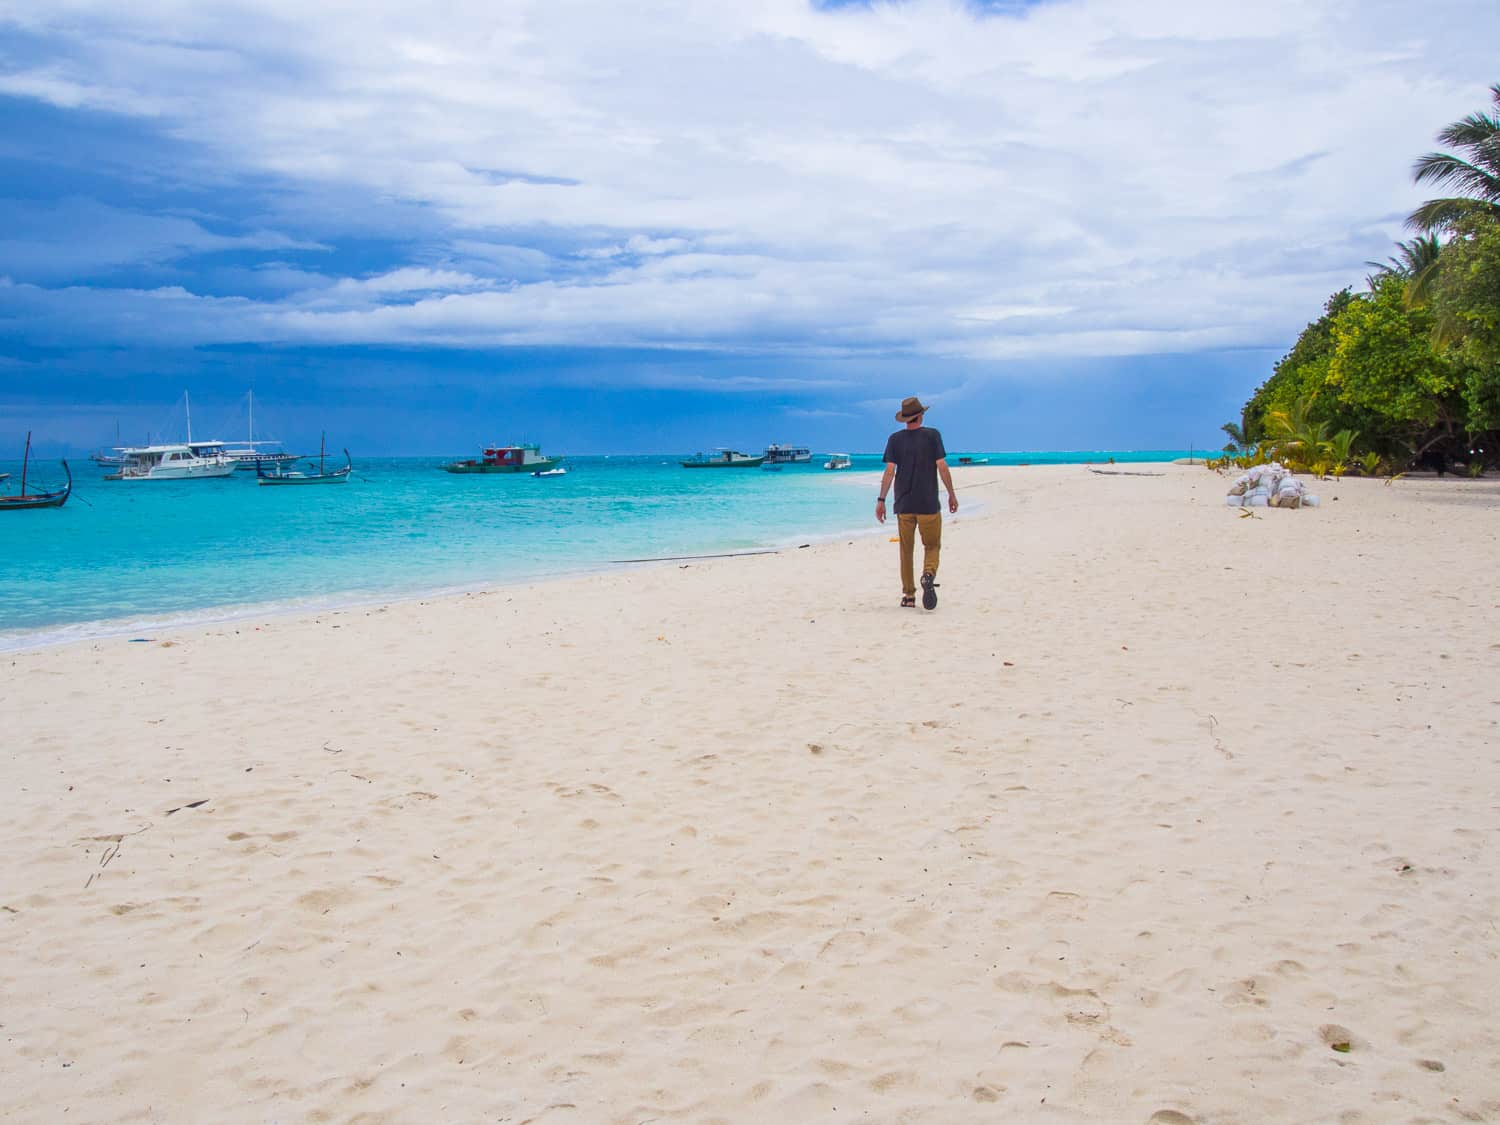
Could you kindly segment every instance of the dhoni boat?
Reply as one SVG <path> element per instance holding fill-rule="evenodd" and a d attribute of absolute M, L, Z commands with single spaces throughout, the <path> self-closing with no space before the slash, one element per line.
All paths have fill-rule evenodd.
<path fill-rule="evenodd" d="M 67 476 L 67 486 L 58 490 L 39 492 L 27 492 L 31 435 L 28 431 L 25 449 L 19 495 L 0 495 L 0 510 L 12 510 L 50 508 L 61 508 L 70 497 L 73 483 L 70 469 L 66 460 L 60 461 Z M 11 474 L 0 475 L 0 480 L 7 479 Z"/>

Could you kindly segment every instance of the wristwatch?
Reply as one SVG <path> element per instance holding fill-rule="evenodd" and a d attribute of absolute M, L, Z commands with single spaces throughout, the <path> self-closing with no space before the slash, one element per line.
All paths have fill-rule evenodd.
<path fill-rule="evenodd" d="M 882 503 L 886 502 L 886 497 L 884 496 L 877 497 L 877 502 Z"/>

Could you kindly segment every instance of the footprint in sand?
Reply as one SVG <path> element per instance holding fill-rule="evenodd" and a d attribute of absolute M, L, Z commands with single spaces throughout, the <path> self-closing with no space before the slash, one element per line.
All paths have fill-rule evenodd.
<path fill-rule="evenodd" d="M 1195 1119 L 1187 1114 L 1172 1109 L 1164 1109 L 1156 1111 L 1148 1120 L 1148 1125 L 1196 1125 Z"/>
<path fill-rule="evenodd" d="M 1357 1046 L 1362 1047 L 1366 1045 L 1356 1039 L 1352 1032 L 1340 1025 L 1328 1024 L 1319 1028 L 1319 1037 L 1329 1049 L 1340 1054 L 1348 1054 Z"/>

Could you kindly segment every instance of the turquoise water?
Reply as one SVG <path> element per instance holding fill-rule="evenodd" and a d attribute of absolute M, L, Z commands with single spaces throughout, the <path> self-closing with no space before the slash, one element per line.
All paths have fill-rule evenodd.
<path fill-rule="evenodd" d="M 551 574 L 603 568 L 622 560 L 755 549 L 870 529 L 879 456 L 855 456 L 853 472 L 826 473 L 819 454 L 811 464 L 781 470 L 683 470 L 675 456 L 570 458 L 566 477 L 447 474 L 437 458 L 361 459 L 347 484 L 305 488 L 261 488 L 247 472 L 222 480 L 138 483 L 110 482 L 88 461 L 74 467 L 74 497 L 61 510 L 0 513 L 0 556 L 5 564 L 4 597 L 0 599 L 0 649 L 131 630 L 141 625 L 232 616 L 254 607 L 321 606 L 518 581 Z M 996 464 L 1163 460 L 1182 455 L 1174 451 L 1085 452 L 974 454 Z M 60 482 L 61 469 L 54 463 L 37 466 L 41 488 Z M 15 478 L 0 488 L 15 491 Z"/>

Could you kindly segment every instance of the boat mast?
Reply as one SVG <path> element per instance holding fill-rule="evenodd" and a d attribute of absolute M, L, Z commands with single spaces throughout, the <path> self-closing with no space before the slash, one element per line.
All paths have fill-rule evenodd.
<path fill-rule="evenodd" d="M 187 444 L 192 445 L 190 401 L 187 391 L 184 395 L 187 425 Z"/>
<path fill-rule="evenodd" d="M 31 431 L 28 431 L 26 442 L 25 451 L 23 455 L 23 472 L 21 480 L 21 487 L 20 494 L 23 499 L 26 494 L 27 471 L 29 466 L 29 452 L 31 441 Z"/>
<path fill-rule="evenodd" d="M 253 448 L 254 443 L 253 434 L 253 389 L 248 394 L 249 405 L 248 408 L 248 439 L 247 444 Z"/>

